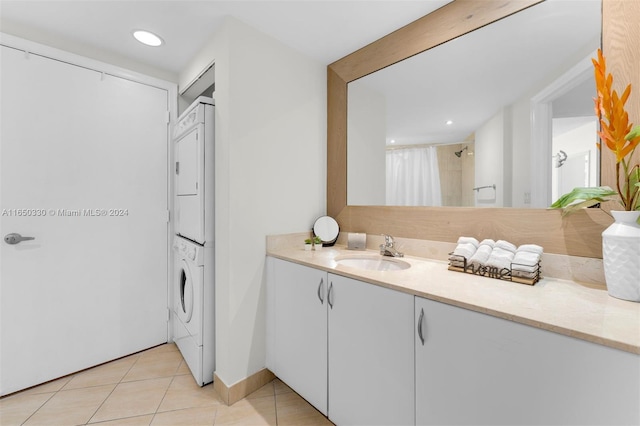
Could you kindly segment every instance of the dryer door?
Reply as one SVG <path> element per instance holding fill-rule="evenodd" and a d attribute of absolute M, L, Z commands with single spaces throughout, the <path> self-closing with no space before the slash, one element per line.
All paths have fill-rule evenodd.
<path fill-rule="evenodd" d="M 175 310 L 179 318 L 185 325 L 190 322 L 193 314 L 194 302 L 194 296 L 193 277 L 186 261 L 182 259 L 178 273 L 176 305 Z"/>
<path fill-rule="evenodd" d="M 203 135 L 204 129 L 202 124 L 199 124 L 179 139 L 176 143 L 176 192 L 177 196 L 175 206 L 176 210 L 175 225 L 176 233 L 204 245 L 204 194 L 203 189 L 204 169 Z"/>
<path fill-rule="evenodd" d="M 198 125 L 176 142 L 176 170 L 175 168 L 177 187 L 177 195 L 182 196 L 197 195 L 199 191 L 198 184 L 202 158 L 200 153 L 199 138 L 200 129 L 202 125 Z"/>

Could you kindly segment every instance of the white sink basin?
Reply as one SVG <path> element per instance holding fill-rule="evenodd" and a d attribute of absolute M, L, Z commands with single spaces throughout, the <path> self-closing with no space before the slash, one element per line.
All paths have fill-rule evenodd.
<path fill-rule="evenodd" d="M 360 256 L 342 255 L 344 256 L 339 256 L 334 260 L 340 265 L 364 270 L 379 271 L 395 271 L 408 269 L 411 265 L 407 262 L 390 257 L 384 257 L 380 255 Z"/>

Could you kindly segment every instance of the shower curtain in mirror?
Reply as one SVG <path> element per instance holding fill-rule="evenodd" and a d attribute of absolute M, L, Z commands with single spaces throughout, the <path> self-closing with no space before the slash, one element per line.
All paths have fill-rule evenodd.
<path fill-rule="evenodd" d="M 386 205 L 401 206 L 442 206 L 440 181 L 436 146 L 411 148 L 393 149 L 386 150 Z"/>

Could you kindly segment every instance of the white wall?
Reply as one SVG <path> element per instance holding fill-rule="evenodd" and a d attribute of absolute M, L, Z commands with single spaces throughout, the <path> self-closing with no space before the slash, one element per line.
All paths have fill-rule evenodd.
<path fill-rule="evenodd" d="M 512 206 L 520 208 L 532 207 L 528 201 L 531 193 L 532 182 L 537 178 L 538 171 L 532 169 L 536 161 L 547 161 L 547 159 L 534 159 L 531 138 L 531 118 L 532 112 L 531 99 L 550 85 L 587 57 L 593 54 L 594 46 L 600 46 L 600 40 L 591 40 L 567 58 L 564 64 L 550 74 L 543 76 L 537 85 L 533 87 L 523 96 L 511 105 L 513 129 L 517 129 L 517 133 L 513 133 L 512 158 L 513 165 L 512 170 L 513 175 L 512 200 Z M 546 206 L 532 206 L 537 209 Z"/>
<path fill-rule="evenodd" d="M 348 142 L 347 165 L 347 183 L 348 205 L 386 205 L 386 99 L 381 93 L 363 84 L 350 84 L 348 92 L 348 113 L 347 138 Z"/>
<path fill-rule="evenodd" d="M 563 122 L 572 129 L 553 137 L 553 154 L 556 155 L 560 149 L 565 152 L 570 159 L 578 155 L 589 151 L 589 186 L 598 186 L 598 155 L 597 146 L 598 138 L 597 136 L 598 124 L 595 114 L 585 123 L 583 118 L 569 118 L 553 119 L 554 126 L 560 126 Z M 552 169 L 552 200 L 554 201 L 563 194 L 559 192 L 558 179 L 558 172 L 561 170 L 554 166 Z M 553 161 L 555 164 L 555 157 Z"/>
<path fill-rule="evenodd" d="M 504 110 L 501 110 L 475 132 L 475 155 L 476 159 L 475 174 L 475 186 L 478 187 L 496 184 L 496 190 L 489 188 L 481 190 L 475 193 L 475 205 L 478 207 L 503 207 L 503 199 L 504 161 L 505 115 Z"/>
<path fill-rule="evenodd" d="M 304 231 L 310 228 L 317 217 L 325 213 L 326 184 L 326 66 L 313 60 L 233 18 L 227 18 L 220 30 L 191 62 L 180 76 L 181 87 L 187 84 L 214 58 L 216 69 L 216 318 L 216 373 L 228 387 L 265 367 L 265 289 L 264 268 L 266 235 Z"/>
<path fill-rule="evenodd" d="M 527 208 L 531 207 L 531 179 L 536 179 L 535 173 L 531 173 L 532 153 L 530 144 L 531 134 L 531 114 L 530 97 L 526 96 L 510 106 L 511 107 L 513 128 L 518 130 L 512 133 L 512 153 L 513 159 L 512 178 L 512 207 L 521 208 Z"/>

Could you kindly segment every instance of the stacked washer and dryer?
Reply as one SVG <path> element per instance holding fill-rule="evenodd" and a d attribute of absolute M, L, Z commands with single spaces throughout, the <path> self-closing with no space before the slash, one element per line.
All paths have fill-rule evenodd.
<path fill-rule="evenodd" d="M 215 366 L 214 229 L 214 99 L 200 96 L 178 119 L 173 142 L 175 161 L 174 198 L 175 236 L 173 247 L 175 260 L 172 302 L 172 309 L 175 314 L 173 322 L 174 339 L 198 385 L 202 386 L 213 381 L 213 374 Z"/>

